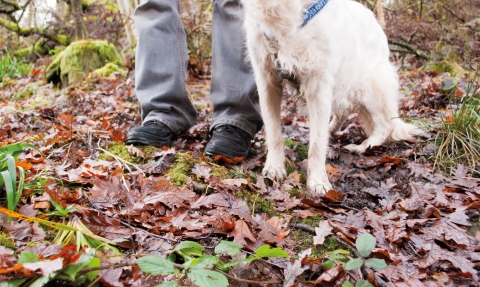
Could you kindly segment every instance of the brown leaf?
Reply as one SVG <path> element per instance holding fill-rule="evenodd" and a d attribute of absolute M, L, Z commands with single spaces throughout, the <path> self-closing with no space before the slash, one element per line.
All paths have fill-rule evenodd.
<path fill-rule="evenodd" d="M 246 247 L 247 243 L 244 238 L 246 238 L 253 242 L 257 242 L 255 238 L 252 234 L 247 224 L 242 220 L 237 220 L 235 226 L 234 230 L 228 234 L 228 237 L 234 237 L 234 241 Z"/>
<path fill-rule="evenodd" d="M 97 275 L 101 278 L 100 279 L 99 281 L 108 287 L 123 287 L 124 285 L 119 280 L 122 273 L 123 268 L 116 268 L 114 269 L 103 270 Z"/>
<path fill-rule="evenodd" d="M 43 276 L 48 277 L 51 273 L 59 270 L 63 268 L 63 258 L 56 258 L 58 259 L 50 260 L 46 260 L 33 263 L 23 263 L 23 267 L 33 272 L 38 272 L 39 270 Z"/>
<path fill-rule="evenodd" d="M 214 206 L 226 207 L 230 207 L 230 205 L 223 194 L 217 193 L 206 196 L 204 195 L 203 195 L 196 201 L 191 204 L 191 209 L 198 209 L 202 207 L 212 208 Z"/>
<path fill-rule="evenodd" d="M 315 215 L 316 214 L 309 210 L 300 210 L 296 209 L 298 210 L 293 210 L 294 217 L 295 216 L 299 216 L 301 218 L 305 218 L 310 217 Z"/>
<path fill-rule="evenodd" d="M 325 282 L 327 283 L 334 282 L 337 278 L 342 276 L 343 270 L 342 265 L 338 265 L 333 268 L 329 269 L 325 272 L 315 281 L 315 285 Z"/>
<path fill-rule="evenodd" d="M 342 201 L 344 196 L 342 192 L 340 191 L 330 190 L 325 194 L 324 198 L 331 202 L 338 202 Z"/>
<path fill-rule="evenodd" d="M 315 227 L 315 231 L 316 235 L 313 237 L 314 243 L 314 245 L 321 245 L 323 244 L 326 237 L 327 236 L 331 234 L 332 234 L 332 228 L 329 223 L 328 220 L 323 220 L 319 222 L 319 227 Z"/>
<path fill-rule="evenodd" d="M 309 256 L 310 256 L 311 252 L 311 248 L 308 248 L 300 253 L 298 256 L 298 259 L 295 260 L 293 264 L 290 262 L 288 262 L 286 267 L 284 270 L 284 276 L 285 280 L 283 286 L 287 286 L 288 287 L 293 285 L 295 281 L 295 280 L 299 275 L 303 274 L 305 270 L 309 269 L 309 267 L 308 266 L 302 267 L 302 261 Z"/>
<path fill-rule="evenodd" d="M 210 173 L 212 169 L 205 164 L 199 164 L 197 163 L 192 170 L 192 173 L 200 177 L 201 178 L 208 179 L 211 175 Z"/>

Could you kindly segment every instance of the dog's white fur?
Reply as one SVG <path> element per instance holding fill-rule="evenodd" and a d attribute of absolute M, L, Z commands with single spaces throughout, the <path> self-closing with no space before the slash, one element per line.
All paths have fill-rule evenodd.
<path fill-rule="evenodd" d="M 301 81 L 300 90 L 307 104 L 310 123 L 307 186 L 321 196 L 332 188 L 326 173 L 325 165 L 329 134 L 339 129 L 349 115 L 356 111 L 362 119 L 365 131 L 369 137 L 359 145 L 349 145 L 344 147 L 354 153 L 363 153 L 368 147 L 380 145 L 389 140 L 413 140 L 412 135 L 420 133 L 416 126 L 404 122 L 398 118 L 399 85 L 396 70 L 389 60 L 389 50 L 386 36 L 374 17 L 373 13 L 358 3 L 350 0 L 330 0 L 322 10 L 305 26 L 300 28 L 302 21 L 302 12 L 314 0 L 241 0 L 245 8 L 245 25 L 249 55 L 255 74 L 265 128 L 268 152 L 263 174 L 280 179 L 286 176 L 284 149 L 280 118 L 282 92 L 274 58 L 267 48 L 267 41 L 262 32 L 270 38 L 279 41 L 278 62 L 284 69 L 292 72 Z"/>

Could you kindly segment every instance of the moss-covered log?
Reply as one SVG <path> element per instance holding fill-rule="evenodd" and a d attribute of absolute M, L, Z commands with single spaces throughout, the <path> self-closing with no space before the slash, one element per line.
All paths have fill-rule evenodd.
<path fill-rule="evenodd" d="M 38 56 L 42 56 L 48 54 L 49 50 L 49 47 L 47 47 L 46 43 L 42 42 L 40 43 L 36 43 L 35 45 L 20 49 L 13 52 L 13 55 L 18 58 L 23 58 L 28 56 L 29 55 L 34 54 Z"/>
<path fill-rule="evenodd" d="M 3 18 L 0 18 L 0 25 L 11 31 L 15 32 L 16 33 L 20 36 L 28 36 L 37 34 L 40 35 L 49 40 L 54 41 L 62 45 L 67 45 L 70 43 L 70 39 L 66 35 L 58 34 L 53 34 L 45 33 L 44 29 L 40 28 L 27 28 L 19 26 L 17 23 L 7 20 Z"/>

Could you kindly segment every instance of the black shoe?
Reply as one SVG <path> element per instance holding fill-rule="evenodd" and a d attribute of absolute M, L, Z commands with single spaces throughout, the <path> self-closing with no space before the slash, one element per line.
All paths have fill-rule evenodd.
<path fill-rule="evenodd" d="M 128 133 L 126 139 L 126 144 L 141 145 L 151 145 L 157 147 L 170 146 L 172 140 L 175 135 L 169 127 L 163 123 L 156 121 L 148 121 L 141 126 L 131 129 Z"/>
<path fill-rule="evenodd" d="M 219 155 L 230 158 L 241 157 L 246 157 L 249 152 L 252 138 L 249 133 L 246 132 L 241 129 L 231 125 L 222 125 L 216 127 L 213 132 L 212 138 L 210 140 L 205 149 L 205 154 L 211 157 Z"/>

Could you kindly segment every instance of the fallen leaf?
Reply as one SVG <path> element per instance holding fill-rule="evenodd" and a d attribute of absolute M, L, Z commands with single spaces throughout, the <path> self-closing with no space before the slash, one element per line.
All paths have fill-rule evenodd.
<path fill-rule="evenodd" d="M 328 220 L 323 220 L 319 222 L 319 227 L 316 227 L 315 230 L 316 235 L 313 237 L 314 243 L 314 245 L 319 245 L 323 244 L 326 237 L 327 236 L 331 234 L 332 234 L 332 228 L 329 223 Z"/>
<path fill-rule="evenodd" d="M 244 239 L 246 238 L 253 242 L 257 242 L 255 238 L 252 234 L 247 224 L 242 220 L 237 220 L 235 226 L 234 230 L 227 235 L 229 237 L 234 237 L 234 242 L 236 242 L 246 247 L 247 243 Z"/>
<path fill-rule="evenodd" d="M 302 267 L 302 261 L 306 258 L 311 255 L 312 248 L 309 248 L 299 253 L 298 257 L 299 258 L 294 261 L 294 263 L 288 262 L 286 267 L 284 270 L 284 282 L 283 287 L 289 287 L 293 285 L 295 281 L 295 280 L 299 275 L 303 274 L 305 270 L 309 269 L 309 266 Z"/>

